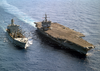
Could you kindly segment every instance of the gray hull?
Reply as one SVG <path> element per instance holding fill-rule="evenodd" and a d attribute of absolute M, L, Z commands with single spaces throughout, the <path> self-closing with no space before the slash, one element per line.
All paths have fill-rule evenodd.
<path fill-rule="evenodd" d="M 8 38 L 11 42 L 12 43 L 16 46 L 18 46 L 20 48 L 27 48 L 25 47 L 26 43 L 21 42 L 14 39 L 7 33 L 9 32 L 6 32 Z"/>
<path fill-rule="evenodd" d="M 40 29 L 37 28 L 38 31 L 42 34 L 49 38 L 58 44 L 58 45 L 63 46 L 64 46 L 65 50 L 67 47 L 67 49 L 71 49 L 76 51 L 82 54 L 86 54 L 88 50 L 89 52 L 90 48 L 89 50 L 83 47 L 79 46 L 75 44 L 64 42 L 58 40 L 50 36 Z"/>

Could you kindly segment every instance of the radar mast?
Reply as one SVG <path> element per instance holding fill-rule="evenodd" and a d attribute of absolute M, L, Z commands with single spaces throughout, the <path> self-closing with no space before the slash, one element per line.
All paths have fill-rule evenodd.
<path fill-rule="evenodd" d="M 51 25 L 51 21 L 47 21 L 47 17 L 48 19 L 47 15 L 46 13 L 44 18 L 46 19 L 42 21 L 42 28 L 45 30 L 49 30 Z"/>

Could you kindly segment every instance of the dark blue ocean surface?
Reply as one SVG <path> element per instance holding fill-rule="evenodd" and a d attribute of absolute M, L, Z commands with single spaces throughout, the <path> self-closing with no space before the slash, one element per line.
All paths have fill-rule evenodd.
<path fill-rule="evenodd" d="M 0 0 L 0 71 L 100 71 L 100 27 L 100 1 L 98 0 L 19 0 L 21 1 L 15 0 Z M 48 43 L 41 39 L 42 37 L 37 34 L 34 22 L 42 21 L 45 13 L 47 13 L 49 18 L 48 19 L 53 21 L 51 22 L 57 22 L 65 26 L 80 32 L 83 33 L 86 37 L 82 38 L 93 44 L 96 48 L 89 51 L 86 56 L 82 56 L 78 54 L 75 54 L 73 51 L 69 50 L 65 50 L 57 49 L 58 46 L 53 45 Z M 12 17 L 15 21 L 15 24 L 20 25 L 25 32 L 25 36 L 28 37 L 29 41 L 27 45 L 28 48 L 26 49 L 19 49 L 12 44 L 7 38 L 5 30 L 9 23 L 10 25 Z"/>

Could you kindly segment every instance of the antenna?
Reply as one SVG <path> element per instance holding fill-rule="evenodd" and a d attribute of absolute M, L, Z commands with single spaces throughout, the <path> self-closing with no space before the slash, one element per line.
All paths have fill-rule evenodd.
<path fill-rule="evenodd" d="M 47 21 L 47 15 L 45 13 L 45 21 Z"/>
<path fill-rule="evenodd" d="M 46 16 L 48 15 L 46 14 L 45 13 L 45 17 L 42 18 L 45 18 L 46 23 L 47 22 L 47 18 L 51 18 Z"/>
<path fill-rule="evenodd" d="M 14 20 L 12 18 L 11 23 L 13 26 L 14 24 Z"/>

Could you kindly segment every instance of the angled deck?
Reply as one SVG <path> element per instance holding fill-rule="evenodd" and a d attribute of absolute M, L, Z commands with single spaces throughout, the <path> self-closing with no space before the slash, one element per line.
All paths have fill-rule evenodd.
<path fill-rule="evenodd" d="M 64 39 L 71 42 L 72 43 L 76 44 L 83 47 L 93 47 L 95 46 L 86 41 L 81 38 L 82 37 L 86 36 L 82 34 L 83 33 L 77 32 L 69 28 L 64 26 L 57 23 L 51 23 L 51 30 L 43 31 L 46 33 L 51 36 L 55 38 Z M 42 26 L 41 22 L 37 22 L 36 25 L 37 23 L 37 28 L 39 28 L 39 30 Z"/>

